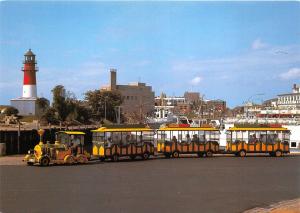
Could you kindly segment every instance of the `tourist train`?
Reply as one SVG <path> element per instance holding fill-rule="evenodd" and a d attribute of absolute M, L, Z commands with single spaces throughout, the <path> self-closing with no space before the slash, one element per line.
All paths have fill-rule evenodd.
<path fill-rule="evenodd" d="M 226 146 L 220 146 L 220 138 L 221 132 L 218 128 L 207 125 L 196 127 L 191 127 L 187 124 L 170 124 L 162 125 L 159 129 L 155 129 L 142 125 L 118 125 L 104 126 L 92 131 L 92 143 L 93 145 L 91 153 L 86 150 L 84 144 L 84 133 L 76 131 L 61 131 L 57 133 L 55 144 L 45 143 L 42 142 L 43 130 L 38 131 L 41 139 L 39 144 L 34 147 L 34 150 L 29 150 L 23 161 L 30 165 L 37 164 L 43 166 L 47 166 L 51 164 L 66 164 L 87 163 L 89 160 L 98 159 L 102 161 L 118 161 L 124 159 L 131 159 L 140 158 L 146 160 L 150 158 L 157 158 L 163 156 L 166 158 L 178 158 L 185 155 L 196 155 L 199 157 L 211 157 L 217 154 L 231 154 L 242 157 L 252 153 L 259 154 L 269 154 L 270 156 L 279 157 L 286 155 L 290 152 L 290 130 L 279 125 L 264 125 L 242 124 L 236 125 L 225 130 L 226 136 Z"/>

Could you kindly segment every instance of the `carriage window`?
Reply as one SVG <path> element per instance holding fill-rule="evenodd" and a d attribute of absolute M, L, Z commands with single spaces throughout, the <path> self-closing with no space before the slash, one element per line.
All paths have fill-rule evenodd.
<path fill-rule="evenodd" d="M 273 131 L 268 131 L 267 134 L 267 143 L 274 144 L 277 140 L 278 142 L 279 137 L 278 139 L 278 135 L 277 132 Z"/>
<path fill-rule="evenodd" d="M 157 134 L 157 138 L 159 142 L 164 142 L 166 137 L 166 135 L 165 131 L 158 131 Z"/>
<path fill-rule="evenodd" d="M 285 141 L 289 141 L 290 139 L 290 132 L 283 132 L 283 140 Z"/>
<path fill-rule="evenodd" d="M 248 134 L 249 135 L 248 138 L 248 143 L 254 143 L 258 142 L 258 138 L 256 132 L 254 131 L 249 131 Z"/>
<path fill-rule="evenodd" d="M 243 141 L 247 143 L 249 142 L 249 135 L 247 131 L 243 131 L 243 135 L 242 138 L 243 136 Z"/>
<path fill-rule="evenodd" d="M 111 137 L 111 139 L 112 143 L 116 144 L 120 144 L 122 137 L 121 139 L 122 133 L 120 132 L 112 132 Z"/>
<path fill-rule="evenodd" d="M 60 141 L 60 143 L 64 144 L 68 144 L 69 142 L 69 136 L 66 134 L 62 133 L 58 133 L 56 137 L 56 140 L 59 141 Z"/>
<path fill-rule="evenodd" d="M 83 136 L 81 135 L 70 135 L 71 142 L 70 140 L 71 144 L 76 145 L 82 144 L 81 143 L 82 140 L 83 142 Z"/>
<path fill-rule="evenodd" d="M 226 140 L 227 142 L 231 142 L 231 138 L 232 132 L 231 131 L 227 131 L 226 134 Z"/>
<path fill-rule="evenodd" d="M 149 131 L 145 132 L 142 132 L 143 137 L 143 141 L 146 142 L 153 142 L 154 140 L 154 132 L 151 131 L 147 132 Z"/>
<path fill-rule="evenodd" d="M 200 131 L 198 132 L 199 136 L 199 142 L 205 142 L 206 138 L 205 137 L 205 131 Z"/>
<path fill-rule="evenodd" d="M 211 131 L 210 134 L 210 140 L 214 141 L 218 141 L 220 136 L 219 133 L 219 131 Z"/>
<path fill-rule="evenodd" d="M 182 137 L 181 135 L 182 139 L 181 142 L 191 142 L 191 138 L 190 133 L 189 131 L 181 131 L 182 135 Z"/>
<path fill-rule="evenodd" d="M 104 142 L 104 132 L 94 132 L 93 135 L 93 142 L 96 143 Z"/>
<path fill-rule="evenodd" d="M 267 132 L 265 131 L 260 131 L 259 134 L 259 141 L 265 143 L 267 142 Z"/>
<path fill-rule="evenodd" d="M 233 131 L 232 134 L 232 140 L 233 144 L 235 142 L 241 142 L 243 139 L 243 131 Z"/>

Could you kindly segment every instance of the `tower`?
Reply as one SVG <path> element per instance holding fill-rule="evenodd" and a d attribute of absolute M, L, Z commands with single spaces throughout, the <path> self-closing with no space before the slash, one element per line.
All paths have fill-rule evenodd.
<path fill-rule="evenodd" d="M 25 98 L 36 98 L 37 96 L 36 77 L 36 72 L 38 71 L 36 65 L 35 55 L 30 49 L 25 53 L 24 58 L 25 56 L 24 63 L 23 61 L 24 66 L 22 69 L 23 73 L 24 71 L 23 86 L 23 90 L 22 97 Z"/>
<path fill-rule="evenodd" d="M 110 69 L 110 89 L 113 91 L 117 89 L 117 81 L 116 77 L 117 79 L 116 72 L 118 70 L 114 69 Z"/>

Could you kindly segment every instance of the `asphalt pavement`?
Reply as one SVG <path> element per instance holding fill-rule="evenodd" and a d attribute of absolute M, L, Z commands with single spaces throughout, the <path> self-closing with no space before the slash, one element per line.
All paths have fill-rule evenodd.
<path fill-rule="evenodd" d="M 0 166 L 1 177 L 0 212 L 6 213 L 15 212 L 100 212 L 241 212 L 256 207 L 263 207 L 279 201 L 294 199 L 300 197 L 300 156 L 291 156 L 279 158 L 262 156 L 258 157 L 247 157 L 243 158 L 218 156 L 211 158 L 154 159 L 145 161 L 139 160 L 134 161 L 110 162 L 95 162 L 88 165 L 40 167 L 35 166 L 15 165 L 4 165 Z"/>

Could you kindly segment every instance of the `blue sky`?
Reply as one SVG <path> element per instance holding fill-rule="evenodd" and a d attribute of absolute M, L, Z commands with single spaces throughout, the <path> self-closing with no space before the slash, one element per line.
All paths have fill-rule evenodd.
<path fill-rule="evenodd" d="M 152 86 L 157 95 L 164 92 L 171 96 L 181 95 L 186 91 L 197 91 L 205 95 L 205 99 L 225 99 L 230 107 L 242 104 L 249 99 L 259 102 L 263 99 L 274 98 L 277 94 L 290 92 L 293 83 L 300 83 L 300 2 L 295 2 L 122 2 L 0 2 L 0 104 L 9 104 L 9 99 L 21 96 L 23 75 L 21 71 L 23 56 L 29 47 L 37 56 L 39 71 L 37 75 L 38 85 L 38 95 L 51 99 L 51 89 L 58 84 L 62 84 L 80 99 L 85 91 L 97 89 L 109 82 L 109 68 L 116 68 L 118 72 L 118 84 L 124 84 L 140 80 Z M 265 94 L 259 96 L 254 94 Z"/>

